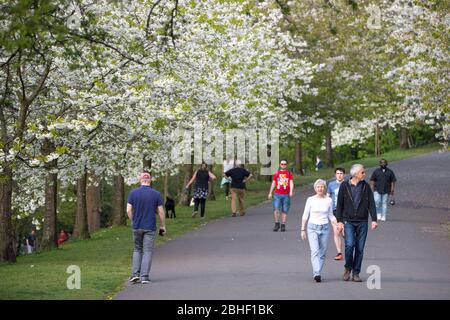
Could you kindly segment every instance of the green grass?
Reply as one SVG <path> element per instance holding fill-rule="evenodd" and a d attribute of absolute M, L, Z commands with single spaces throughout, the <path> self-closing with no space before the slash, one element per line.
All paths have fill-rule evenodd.
<path fill-rule="evenodd" d="M 91 240 L 72 240 L 63 245 L 60 249 L 19 257 L 16 264 L 0 264 L 0 299 L 111 299 L 113 295 L 121 290 L 129 276 L 131 265 L 131 256 L 133 247 L 130 226 L 108 228 L 93 233 Z M 202 226 L 212 220 L 230 216 L 230 201 L 226 201 L 222 189 L 215 189 L 217 201 L 206 201 L 206 219 L 191 219 L 192 208 L 177 206 L 177 219 L 166 219 L 168 234 L 164 237 L 158 237 L 156 244 L 158 246 L 179 236 Z M 266 201 L 270 183 L 266 181 L 254 181 L 248 183 L 248 191 L 246 195 L 246 207 L 257 205 Z M 410 150 L 397 150 L 381 155 L 390 162 L 438 150 L 440 146 L 437 143 L 423 147 Z M 328 179 L 333 177 L 334 173 L 333 168 L 325 168 L 318 172 L 311 172 L 304 176 L 295 176 L 296 186 L 312 183 L 319 177 Z M 70 265 L 78 265 L 81 270 L 81 289 L 68 290 L 66 284 L 67 278 L 71 275 L 65 272 Z M 348 170 L 353 163 L 361 163 L 368 167 L 378 166 L 379 156 L 338 164 Z"/>

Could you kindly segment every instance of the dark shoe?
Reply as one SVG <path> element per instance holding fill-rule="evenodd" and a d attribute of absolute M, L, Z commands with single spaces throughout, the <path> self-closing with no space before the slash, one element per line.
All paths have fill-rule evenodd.
<path fill-rule="evenodd" d="M 236 213 L 232 213 L 232 217 L 236 217 L 237 216 Z"/>
<path fill-rule="evenodd" d="M 350 280 L 350 276 L 351 270 L 350 270 L 346 268 L 345 269 L 345 273 L 344 271 L 343 279 L 344 281 L 348 281 Z"/>
<path fill-rule="evenodd" d="M 148 279 L 143 279 L 142 281 L 141 279 L 141 284 L 146 284 L 150 283 L 150 280 Z"/>
<path fill-rule="evenodd" d="M 276 222 L 274 227 L 273 230 L 275 232 L 277 232 L 280 228 L 280 223 L 278 222 Z"/>
<path fill-rule="evenodd" d="M 317 283 L 321 282 L 321 276 L 320 275 L 316 275 L 315 277 L 314 275 L 314 281 Z"/>
<path fill-rule="evenodd" d="M 338 253 L 334 258 L 334 260 L 341 261 L 339 260 L 343 260 L 343 256 L 342 253 Z"/>
<path fill-rule="evenodd" d="M 241 212 L 240 215 L 240 216 L 244 216 L 245 214 L 245 212 Z"/>
<path fill-rule="evenodd" d="M 352 281 L 357 282 L 362 282 L 362 279 L 358 276 L 360 275 L 353 275 Z"/>
<path fill-rule="evenodd" d="M 286 227 L 285 224 L 281 224 L 281 232 L 285 232 L 286 231 Z"/>
<path fill-rule="evenodd" d="M 129 280 L 129 282 L 134 283 L 138 283 L 140 281 L 140 277 L 138 276 L 131 276 Z"/>

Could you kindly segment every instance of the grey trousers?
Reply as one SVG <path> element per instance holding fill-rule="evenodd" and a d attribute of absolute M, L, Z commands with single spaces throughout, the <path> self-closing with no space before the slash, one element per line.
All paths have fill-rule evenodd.
<path fill-rule="evenodd" d="M 132 232 L 133 232 L 134 248 L 132 262 L 132 275 L 133 277 L 137 276 L 141 278 L 141 280 L 149 280 L 149 275 L 151 267 L 152 260 L 152 256 L 156 231 L 147 230 L 141 229 L 133 229 Z"/>

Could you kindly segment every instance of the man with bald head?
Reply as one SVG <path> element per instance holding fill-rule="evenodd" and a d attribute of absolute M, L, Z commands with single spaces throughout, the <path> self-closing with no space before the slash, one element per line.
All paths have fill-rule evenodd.
<path fill-rule="evenodd" d="M 165 223 L 165 213 L 163 207 L 163 200 L 159 192 L 151 188 L 151 174 L 148 172 L 142 172 L 139 178 L 141 187 L 131 190 L 128 197 L 127 210 L 128 217 L 132 220 L 132 227 L 134 246 L 132 265 L 132 274 L 129 281 L 133 283 L 141 282 L 142 284 L 146 284 L 150 282 L 149 275 L 151 267 L 153 250 L 156 231 L 156 213 L 158 212 L 160 220 L 160 235 L 166 234 Z"/>

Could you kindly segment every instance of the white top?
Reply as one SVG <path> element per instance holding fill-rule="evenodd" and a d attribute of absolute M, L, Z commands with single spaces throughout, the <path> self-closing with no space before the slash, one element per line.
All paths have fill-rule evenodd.
<path fill-rule="evenodd" d="M 234 166 L 234 160 L 224 160 L 223 164 L 224 172 L 224 173 L 233 168 Z"/>
<path fill-rule="evenodd" d="M 302 220 L 306 221 L 309 217 L 309 223 L 317 224 L 319 225 L 328 224 L 329 220 L 332 221 L 336 221 L 336 217 L 333 215 L 332 206 L 332 199 L 327 196 L 323 198 L 316 196 L 312 196 L 307 199 L 303 215 Z"/>

